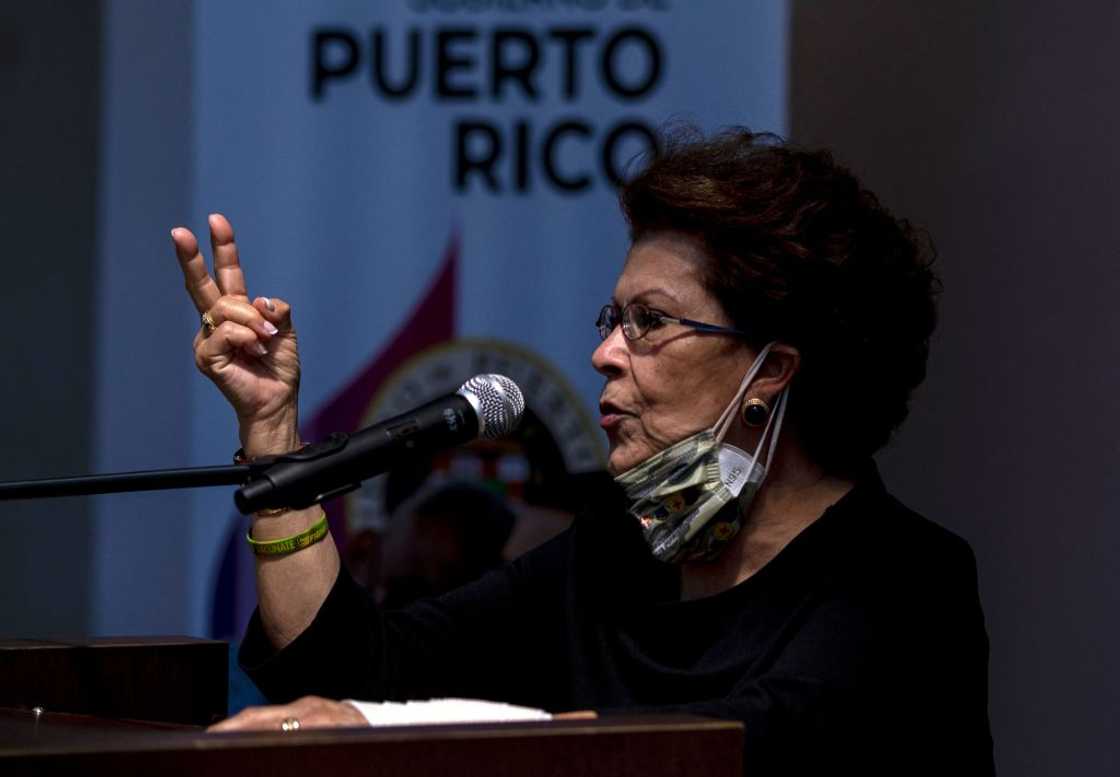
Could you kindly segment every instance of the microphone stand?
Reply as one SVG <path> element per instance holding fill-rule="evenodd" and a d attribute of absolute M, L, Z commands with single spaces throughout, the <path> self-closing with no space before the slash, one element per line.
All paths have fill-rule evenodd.
<path fill-rule="evenodd" d="M 249 464 L 139 471 L 73 477 L 4 482 L 0 483 L 0 500 L 33 499 L 72 496 L 203 487 L 243 484 L 252 478 L 254 466 Z"/>
<path fill-rule="evenodd" d="M 347 434 L 335 433 L 323 441 L 286 454 L 258 458 L 244 464 L 174 469 L 151 470 L 72 477 L 0 482 L 0 501 L 133 492 L 236 485 L 240 486 L 235 495 L 235 503 L 243 514 L 272 505 L 243 500 L 242 492 L 245 488 L 268 480 L 268 470 L 277 463 L 305 461 L 325 456 L 345 446 L 349 438 Z M 357 488 L 360 484 L 354 483 L 324 494 L 308 494 L 300 501 L 308 504 L 293 505 L 303 507 Z"/>

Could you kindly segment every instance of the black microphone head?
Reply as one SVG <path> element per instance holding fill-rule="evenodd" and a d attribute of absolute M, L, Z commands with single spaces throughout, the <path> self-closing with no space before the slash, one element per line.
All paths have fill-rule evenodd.
<path fill-rule="evenodd" d="M 480 374 L 471 378 L 461 386 L 457 393 L 467 399 L 474 409 L 478 418 L 479 436 L 489 439 L 494 439 L 509 434 L 517 427 L 525 408 L 523 395 L 516 383 L 506 376 L 495 374 Z"/>

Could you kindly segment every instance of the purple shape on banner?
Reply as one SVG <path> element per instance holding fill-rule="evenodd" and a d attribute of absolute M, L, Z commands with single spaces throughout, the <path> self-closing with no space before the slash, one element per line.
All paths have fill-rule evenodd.
<path fill-rule="evenodd" d="M 337 431 L 348 432 L 356 430 L 374 396 L 386 378 L 410 357 L 428 348 L 453 338 L 456 318 L 457 276 L 460 240 L 456 230 L 449 239 L 441 266 L 428 290 L 385 348 L 323 406 L 300 431 L 304 440 L 319 440 Z M 210 634 L 213 638 L 236 639 L 242 634 L 256 605 L 256 596 L 253 561 L 244 538 L 246 521 L 238 519 L 227 542 L 215 583 L 211 614 Z M 325 505 L 333 536 L 341 551 L 345 549 L 347 534 L 344 498 L 336 498 Z"/>

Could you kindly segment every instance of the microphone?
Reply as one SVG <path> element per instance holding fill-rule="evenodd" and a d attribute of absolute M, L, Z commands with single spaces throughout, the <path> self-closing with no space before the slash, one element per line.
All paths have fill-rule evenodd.
<path fill-rule="evenodd" d="M 429 402 L 413 410 L 351 434 L 336 433 L 324 441 L 281 456 L 253 461 L 253 478 L 235 492 L 235 503 L 242 514 L 278 507 L 303 508 L 356 489 L 361 481 L 384 472 L 405 458 L 461 444 L 480 437 L 494 439 L 513 432 L 520 420 L 525 406 L 522 393 L 514 381 L 502 375 L 482 373 L 466 381 L 457 392 Z"/>

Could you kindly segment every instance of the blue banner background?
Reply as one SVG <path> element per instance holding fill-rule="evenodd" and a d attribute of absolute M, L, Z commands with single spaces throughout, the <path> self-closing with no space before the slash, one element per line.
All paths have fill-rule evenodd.
<path fill-rule="evenodd" d="M 191 98 L 183 113 L 191 125 L 193 179 L 186 182 L 192 210 L 179 220 L 197 231 L 204 228 L 206 212 L 223 211 L 234 223 L 251 295 L 281 296 L 292 302 L 303 355 L 302 413 L 307 419 L 382 349 L 432 281 L 452 234 L 460 236 L 455 335 L 510 340 L 558 367 L 593 414 L 601 380 L 589 366 L 597 310 L 609 296 L 628 244 L 614 189 L 597 169 L 603 135 L 621 120 L 656 126 L 683 119 L 708 130 L 732 124 L 785 132 L 787 11 L 786 3 L 704 0 L 700 2 L 468 3 L 377 2 L 261 3 L 202 0 L 194 5 Z M 97 597 L 101 631 L 206 633 L 214 575 L 229 528 L 231 501 L 228 489 L 191 492 L 186 526 L 175 529 L 186 575 L 182 601 L 157 614 L 136 594 L 130 574 L 103 573 Z M 223 462 L 237 445 L 233 415 L 217 391 L 201 377 L 190 373 L 189 348 L 176 346 L 146 355 L 190 383 L 186 409 L 149 401 L 129 414 L 135 424 L 189 435 L 185 464 Z M 506 191 L 490 192 L 476 175 L 461 192 L 453 182 L 456 122 L 488 121 L 510 145 L 520 120 L 532 125 L 528 191 L 510 191 L 514 173 L 507 159 L 499 168 Z M 660 79 L 641 99 L 622 99 L 603 84 L 600 61 L 605 40 L 629 26 L 649 32 L 663 57 Z M 529 31 L 542 44 L 535 102 L 510 82 L 502 99 L 491 99 L 488 80 L 489 42 L 496 29 L 513 27 Z M 417 28 L 424 46 L 419 88 L 408 100 L 388 101 L 370 86 L 371 32 L 380 28 L 388 35 L 390 75 L 402 73 L 405 35 Z M 313 38 L 317 28 L 348 29 L 358 42 L 360 61 L 354 76 L 328 83 L 322 100 L 312 99 Z M 478 61 L 449 75 L 453 84 L 479 86 L 478 99 L 442 100 L 433 95 L 435 35 L 449 28 L 470 28 L 478 37 L 457 41 L 451 52 Z M 592 137 L 566 136 L 557 145 L 557 166 L 566 174 L 590 170 L 592 184 L 576 194 L 548 185 L 540 163 L 542 135 L 561 119 L 587 122 Z M 566 99 L 562 52 L 544 36 L 555 27 L 588 27 L 594 36 L 579 49 L 579 94 Z M 640 83 L 649 61 L 633 39 L 619 46 L 614 64 L 623 83 Z M 107 568 L 161 528 L 137 520 L 127 544 L 102 542 L 99 567 Z M 145 292 L 138 277 L 105 271 L 102 290 L 108 299 Z M 101 463 L 120 462 L 130 438 L 106 426 L 100 439 Z M 180 322 L 184 347 L 198 324 L 187 298 L 162 300 Z M 116 342 L 99 363 L 112 386 L 129 355 L 128 342 Z M 102 325 L 128 339 L 127 310 L 105 310 Z M 121 522 L 122 500 L 99 500 L 99 511 Z M 644 148 L 633 136 L 617 148 L 619 161 Z M 104 412 L 111 403 L 128 398 L 119 390 L 100 399 Z M 428 8 L 493 7 L 486 11 L 416 11 Z M 168 246 L 165 270 L 177 271 Z M 119 111 L 109 121 L 127 122 L 128 111 Z"/>

